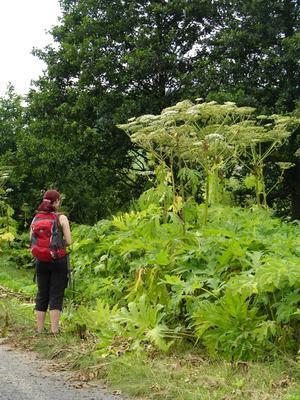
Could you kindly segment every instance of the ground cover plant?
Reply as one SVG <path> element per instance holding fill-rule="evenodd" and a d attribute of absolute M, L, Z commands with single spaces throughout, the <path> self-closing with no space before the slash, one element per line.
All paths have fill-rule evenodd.
<path fill-rule="evenodd" d="M 97 378 L 101 386 L 108 386 L 117 393 L 130 395 L 132 398 L 157 400 L 168 399 L 180 400 L 217 399 L 223 398 L 229 399 L 264 400 L 295 400 L 299 398 L 300 391 L 299 380 L 299 372 L 292 360 L 279 357 L 271 362 L 241 362 L 213 361 L 204 355 L 202 350 L 191 345 L 187 345 L 173 348 L 172 353 L 166 355 L 158 352 L 127 352 L 121 346 L 121 341 L 115 343 L 116 354 L 105 357 L 98 357 L 94 351 L 97 346 L 96 340 L 91 336 L 83 340 L 77 335 L 64 333 L 59 337 L 53 338 L 46 335 L 35 336 L 32 332 L 32 327 L 34 323 L 33 303 L 20 297 L 15 297 L 13 293 L 7 294 L 0 289 L 0 332 L 2 337 L 1 341 L 6 341 L 12 346 L 20 347 L 38 352 L 40 356 L 48 359 L 47 363 L 49 368 L 57 370 L 74 369 L 73 381 L 77 388 L 87 387 L 89 380 Z M 21 271 L 17 269 L 16 280 Z"/>

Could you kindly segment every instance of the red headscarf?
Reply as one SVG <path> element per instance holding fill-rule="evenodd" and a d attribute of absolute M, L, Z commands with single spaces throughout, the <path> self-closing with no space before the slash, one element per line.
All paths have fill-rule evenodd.
<path fill-rule="evenodd" d="M 54 208 L 53 204 L 56 200 L 60 199 L 60 194 L 58 191 L 54 190 L 49 190 L 45 192 L 42 203 L 39 205 L 38 210 L 38 211 L 42 211 L 47 212 L 56 211 L 55 206 Z"/>

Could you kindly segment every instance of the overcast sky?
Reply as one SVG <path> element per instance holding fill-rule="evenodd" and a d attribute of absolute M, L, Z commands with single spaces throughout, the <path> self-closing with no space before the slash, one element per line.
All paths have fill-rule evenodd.
<path fill-rule="evenodd" d="M 58 22 L 58 18 L 60 14 L 60 9 L 58 0 L 0 0 L 0 97 L 4 94 L 9 80 L 15 86 L 16 92 L 23 95 L 28 91 L 31 79 L 36 79 L 42 72 L 45 66 L 38 58 L 31 55 L 31 51 L 33 47 L 41 48 L 52 42 L 52 36 L 46 33 L 50 28 Z"/>

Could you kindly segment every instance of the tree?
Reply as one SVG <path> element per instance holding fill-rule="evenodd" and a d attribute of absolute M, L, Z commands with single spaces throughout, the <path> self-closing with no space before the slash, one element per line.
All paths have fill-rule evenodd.
<path fill-rule="evenodd" d="M 0 156 L 2 159 L 4 155 L 9 152 L 16 152 L 16 144 L 18 131 L 22 128 L 22 118 L 23 108 L 21 104 L 21 96 L 17 95 L 14 88 L 12 84 L 8 84 L 6 92 L 4 96 L 0 98 Z"/>
<path fill-rule="evenodd" d="M 17 148 L 17 144 L 18 138 L 23 127 L 23 115 L 24 109 L 23 109 L 21 96 L 17 95 L 13 86 L 10 82 L 9 82 L 5 95 L 0 98 L 0 204 L 3 210 L 11 210 L 8 212 L 13 213 L 12 209 L 7 204 L 7 199 L 11 205 L 16 194 L 10 179 L 13 175 L 17 178 L 15 167 L 15 159 Z"/>
<path fill-rule="evenodd" d="M 206 98 L 206 100 L 227 101 L 235 101 L 239 105 L 248 105 L 256 107 L 261 113 L 281 113 L 293 111 L 300 96 L 300 66 L 299 62 L 300 54 L 300 0 L 224 0 L 216 2 L 218 9 L 219 18 L 212 33 L 202 44 L 198 51 L 198 60 L 194 69 L 195 85 L 194 93 Z M 287 161 L 296 164 L 284 176 L 284 180 L 273 200 L 277 204 L 281 203 L 281 198 L 290 198 L 291 204 L 291 213 L 294 218 L 300 219 L 299 201 L 300 191 L 299 159 L 294 156 L 298 147 L 299 137 L 299 132 L 295 132 L 291 137 L 288 145 L 281 149 L 280 154 L 275 154 L 273 162 Z M 278 176 L 282 173 L 273 168 L 269 172 L 269 180 L 273 179 L 274 174 Z"/>
<path fill-rule="evenodd" d="M 227 92 L 232 95 L 238 100 L 256 105 L 269 111 L 277 112 L 292 111 L 295 107 L 295 103 L 300 96 L 299 80 L 300 76 L 300 66 L 298 62 L 300 55 L 300 36 L 299 32 L 300 20 L 300 0 L 229 0 L 223 1 L 217 1 L 219 16 L 219 25 L 210 36 L 198 53 L 198 65 L 195 70 L 195 76 L 202 90 L 207 94 L 211 92 L 218 94 Z M 204 81 L 203 76 L 207 77 Z"/>
<path fill-rule="evenodd" d="M 129 118 L 149 113 L 155 114 L 183 98 L 202 96 L 219 100 L 234 100 L 239 105 L 251 105 L 268 112 L 292 110 L 299 93 L 299 35 L 297 31 L 299 24 L 299 2 L 294 0 L 259 1 L 161 0 L 61 0 L 62 16 L 60 24 L 51 30 L 56 45 L 41 50 L 35 49 L 34 54 L 46 62 L 46 71 L 37 81 L 28 95 L 24 129 L 19 136 L 15 157 L 16 169 L 11 179 L 14 183 L 14 207 L 19 211 L 24 198 L 34 209 L 43 191 L 51 186 L 63 191 L 71 218 L 79 222 L 93 222 L 124 206 L 141 191 L 145 182 L 140 175 L 131 175 L 133 159 L 137 164 L 137 148 L 115 126 Z"/>
<path fill-rule="evenodd" d="M 183 0 L 169 1 L 75 0 L 61 0 L 61 6 L 63 14 L 59 25 L 51 30 L 56 46 L 48 46 L 43 50 L 33 52 L 46 63 L 47 68 L 43 76 L 38 79 L 27 97 L 26 125 L 18 144 L 17 158 L 19 171 L 27 188 L 26 201 L 35 206 L 43 190 L 50 186 L 59 188 L 66 196 L 66 203 L 73 219 L 79 222 L 93 222 L 126 204 L 139 190 L 140 181 L 134 182 L 127 178 L 132 162 L 132 155 L 135 150 L 126 136 L 115 128 L 115 124 L 131 116 L 151 112 L 157 112 L 181 97 L 191 83 L 189 75 L 192 69 L 192 59 L 189 54 L 200 35 L 209 32 L 209 21 L 214 10 L 210 1 L 191 1 Z"/>

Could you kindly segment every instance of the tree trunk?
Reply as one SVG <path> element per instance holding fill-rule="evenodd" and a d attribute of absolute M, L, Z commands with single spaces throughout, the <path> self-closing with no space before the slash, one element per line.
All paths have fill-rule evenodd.
<path fill-rule="evenodd" d="M 297 161 L 295 167 L 290 170 L 290 174 L 289 179 L 291 191 L 291 199 L 292 203 L 291 207 L 292 215 L 292 219 L 296 220 L 294 219 L 300 220 L 300 161 Z"/>

